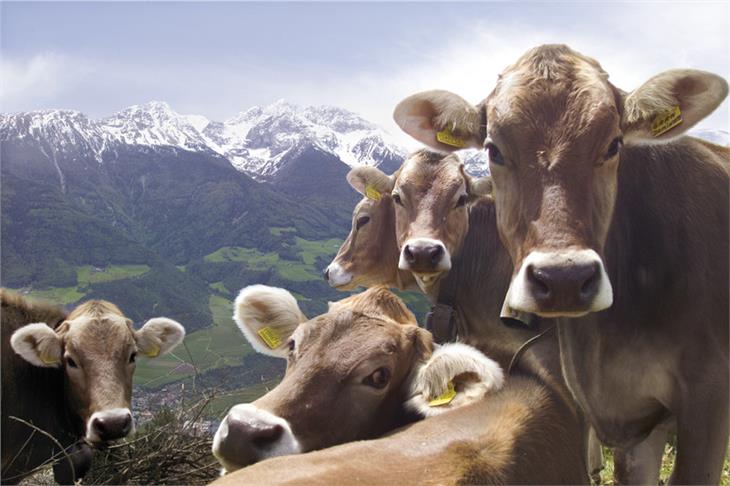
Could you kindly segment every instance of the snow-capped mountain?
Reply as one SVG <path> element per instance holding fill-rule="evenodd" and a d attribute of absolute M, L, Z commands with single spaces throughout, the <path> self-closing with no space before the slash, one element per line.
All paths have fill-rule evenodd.
<path fill-rule="evenodd" d="M 156 148 L 176 148 L 196 152 L 215 152 L 229 159 L 235 168 L 259 180 L 270 179 L 292 158 L 306 149 L 313 147 L 336 156 L 348 166 L 379 165 L 385 161 L 401 160 L 405 153 L 384 130 L 355 114 L 336 107 L 298 107 L 282 100 L 265 107 L 254 107 L 224 122 L 211 121 L 200 115 L 183 115 L 173 111 L 166 102 L 154 102 L 132 106 L 102 120 L 91 120 L 80 112 L 67 110 L 52 110 L 0 115 L 0 141 L 13 140 L 41 143 L 49 158 L 91 153 L 99 163 L 112 154 L 119 145 L 132 145 Z"/>

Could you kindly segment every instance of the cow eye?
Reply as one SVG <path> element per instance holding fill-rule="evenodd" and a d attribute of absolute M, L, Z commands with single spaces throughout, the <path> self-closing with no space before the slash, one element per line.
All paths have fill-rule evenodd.
<path fill-rule="evenodd" d="M 398 205 L 403 206 L 403 204 L 400 195 L 397 193 L 393 193 L 392 198 L 394 202 Z"/>
<path fill-rule="evenodd" d="M 363 384 L 377 389 L 381 389 L 385 387 L 389 382 L 391 374 L 389 369 L 383 367 L 379 368 L 370 375 L 363 380 Z"/>
<path fill-rule="evenodd" d="M 358 217 L 356 224 L 356 229 L 358 230 L 365 225 L 370 221 L 370 217 L 368 216 L 363 216 L 359 218 Z"/>
<path fill-rule="evenodd" d="M 468 195 L 464 194 L 462 195 L 461 195 L 457 201 L 456 205 L 457 209 L 459 207 L 465 206 L 466 203 L 468 199 Z"/>
<path fill-rule="evenodd" d="M 78 366 L 74 360 L 69 356 L 66 356 L 66 363 L 68 367 L 74 368 L 78 368 Z"/>
<path fill-rule="evenodd" d="M 486 144 L 486 148 L 488 152 L 490 162 L 497 165 L 505 165 L 505 161 L 503 156 L 499 150 L 494 143 L 490 142 Z"/>
<path fill-rule="evenodd" d="M 623 144 L 623 140 L 622 137 L 616 137 L 611 143 L 605 155 L 604 160 L 609 160 L 616 156 L 620 149 Z"/>
<path fill-rule="evenodd" d="M 136 359 L 137 352 L 132 352 L 129 358 L 129 363 L 135 363 Z"/>

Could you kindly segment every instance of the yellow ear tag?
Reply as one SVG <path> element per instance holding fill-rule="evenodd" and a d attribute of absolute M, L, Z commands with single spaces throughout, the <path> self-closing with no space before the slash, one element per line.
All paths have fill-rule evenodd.
<path fill-rule="evenodd" d="M 258 334 L 270 349 L 274 349 L 278 347 L 282 342 L 281 338 L 276 330 L 268 326 L 261 328 L 257 331 Z"/>
<path fill-rule="evenodd" d="M 59 364 L 59 360 L 55 358 L 49 357 L 44 355 L 40 355 L 40 360 L 46 365 L 55 365 Z"/>
<path fill-rule="evenodd" d="M 466 146 L 466 142 L 462 139 L 455 136 L 451 130 L 446 128 L 436 133 L 436 137 L 437 141 L 447 145 L 459 148 L 462 148 Z"/>
<path fill-rule="evenodd" d="M 675 106 L 675 107 L 657 116 L 652 123 L 651 128 L 652 135 L 656 137 L 661 135 L 673 128 L 682 123 L 681 111 L 679 106 Z"/>
<path fill-rule="evenodd" d="M 156 345 L 153 345 L 153 347 L 150 351 L 142 353 L 147 357 L 154 358 L 158 356 L 160 352 L 160 347 Z"/>
<path fill-rule="evenodd" d="M 454 399 L 456 395 L 456 391 L 453 382 L 449 381 L 447 385 L 447 389 L 444 393 L 428 402 L 429 407 L 435 407 L 445 405 L 449 403 Z"/>
<path fill-rule="evenodd" d="M 367 185 L 365 188 L 365 193 L 366 197 L 375 201 L 380 201 L 381 197 L 381 193 L 371 185 Z"/>

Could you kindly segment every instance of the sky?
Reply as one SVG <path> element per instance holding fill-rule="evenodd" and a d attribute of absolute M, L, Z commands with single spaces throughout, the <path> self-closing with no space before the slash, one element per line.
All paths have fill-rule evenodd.
<path fill-rule="evenodd" d="M 281 99 L 300 105 L 332 105 L 349 109 L 384 127 L 406 145 L 412 145 L 391 120 L 393 107 L 403 98 L 417 91 L 439 88 L 454 91 L 476 104 L 490 93 L 499 72 L 530 48 L 543 43 L 564 43 L 600 62 L 616 86 L 629 91 L 663 70 L 684 67 L 708 70 L 730 79 L 730 2 L 591 2 L 373 3 L 329 2 L 325 3 L 143 2 L 5 2 L 0 3 L 0 112 L 11 112 L 58 108 L 79 110 L 96 119 L 133 105 L 155 100 L 167 101 L 178 113 L 199 114 L 221 122 L 255 105 L 265 105 Z M 728 131 L 728 101 L 699 126 Z"/>

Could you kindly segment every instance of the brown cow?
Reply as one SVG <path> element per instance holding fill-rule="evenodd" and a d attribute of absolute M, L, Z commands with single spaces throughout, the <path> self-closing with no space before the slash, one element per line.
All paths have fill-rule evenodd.
<path fill-rule="evenodd" d="M 251 461 L 245 459 L 271 458 L 223 477 L 219 484 L 337 484 L 359 482 L 378 485 L 391 479 L 404 484 L 509 483 L 586 483 L 581 454 L 579 429 L 565 425 L 564 416 L 572 412 L 532 376 L 516 375 L 497 390 L 502 381 L 500 367 L 474 350 L 461 344 L 445 345 L 435 351 L 425 365 L 412 368 L 431 353 L 431 335 L 416 326 L 415 319 L 398 298 L 383 288 L 375 288 L 332 305 L 327 314 L 306 322 L 293 297 L 279 290 L 257 286 L 244 290 L 236 303 L 236 320 L 257 348 L 276 355 L 288 354 L 289 365 L 283 383 L 254 405 L 235 406 L 215 437 L 214 450 L 225 467 L 234 469 Z M 309 450 L 346 441 L 381 435 L 397 425 L 398 410 L 404 398 L 437 394 L 450 377 L 467 377 L 478 370 L 483 389 L 475 402 L 423 420 L 382 439 L 360 441 L 311 453 L 278 458 L 272 456 Z M 273 336 L 274 350 L 270 349 L 260 336 Z M 238 440 L 224 446 L 223 441 L 230 442 L 235 431 Z M 261 409 L 276 411 L 278 417 Z M 456 379 L 457 392 L 463 387 Z M 424 402 L 416 411 L 427 408 Z"/>
<path fill-rule="evenodd" d="M 505 327 L 499 319 L 502 302 L 508 286 L 512 268 L 509 256 L 499 240 L 493 203 L 490 197 L 491 185 L 489 178 L 475 179 L 466 174 L 458 158 L 423 150 L 410 155 L 396 174 L 388 176 L 374 168 L 356 168 L 349 173 L 348 179 L 356 190 L 364 194 L 366 187 L 377 187 L 390 194 L 396 202 L 394 228 L 381 228 L 385 232 L 395 231 L 397 251 L 381 249 L 380 254 L 387 255 L 398 253 L 399 257 L 380 260 L 371 259 L 360 265 L 367 267 L 370 274 L 356 279 L 370 281 L 388 272 L 378 267 L 387 266 L 412 273 L 419 285 L 433 303 L 440 305 L 448 304 L 454 314 L 458 337 L 493 357 L 506 368 L 521 345 L 536 335 L 536 331 L 518 327 Z M 574 403 L 561 375 L 558 343 L 554 332 L 541 338 L 545 342 L 528 351 L 523 359 L 533 361 L 525 363 L 518 361 L 514 371 L 539 376 L 554 393 L 567 403 Z M 602 458 L 598 442 L 593 439 L 589 443 L 588 471 L 596 475 L 601 468 Z M 354 240 L 361 248 L 361 255 L 378 254 L 363 247 L 379 247 L 381 238 L 371 232 L 366 239 L 358 238 Z M 339 255 L 349 255 L 347 238 Z M 546 329 L 553 324 L 542 322 L 541 326 Z M 571 415 L 563 420 L 576 420 Z M 343 258 L 343 266 L 349 263 Z"/>
<path fill-rule="evenodd" d="M 363 198 L 356 206 L 353 212 L 352 228 L 350 233 L 333 260 L 324 271 L 324 276 L 330 285 L 340 290 L 351 290 L 359 286 L 369 287 L 375 285 L 382 285 L 403 289 L 414 287 L 415 282 L 411 273 L 397 268 L 399 252 L 395 237 L 393 204 L 390 195 L 390 184 L 386 178 L 386 187 L 368 186 L 368 197 Z M 381 173 L 376 168 L 362 167 L 357 175 L 353 170 L 348 175 L 348 180 L 354 186 L 360 187 L 360 192 L 365 193 L 366 189 L 360 174 Z M 393 261 L 393 265 L 382 264 Z"/>
<path fill-rule="evenodd" d="M 728 439 L 728 291 L 729 149 L 681 135 L 715 109 L 728 94 L 727 82 L 718 76 L 698 70 L 672 70 L 657 75 L 629 94 L 615 88 L 597 62 L 561 45 L 546 45 L 529 51 L 501 75 L 494 91 L 476 108 L 454 94 L 441 91 L 420 93 L 401 102 L 393 115 L 402 128 L 420 141 L 444 151 L 457 150 L 456 145 L 488 148 L 500 231 L 516 269 L 506 299 L 507 308 L 561 318 L 559 324 L 562 366 L 571 389 L 604 442 L 623 449 L 628 481 L 656 483 L 668 425 L 677 425 L 677 458 L 672 483 L 716 483 L 719 479 Z"/>
<path fill-rule="evenodd" d="M 181 324 L 166 318 L 151 319 L 138 331 L 133 330 L 131 323 L 114 304 L 104 301 L 88 301 L 78 306 L 68 315 L 62 309 L 48 304 L 31 302 L 16 294 L 0 288 L 2 310 L 2 484 L 16 483 L 55 454 L 61 461 L 54 466 L 55 479 L 62 484 L 70 483 L 84 474 L 92 455 L 90 447 L 123 437 L 134 429 L 130 407 L 135 358 L 138 352 L 154 358 L 172 349 L 183 339 L 185 333 Z M 71 464 L 53 441 L 31 427 L 10 417 L 22 419 L 54 437 L 71 457 Z"/>
<path fill-rule="evenodd" d="M 359 439 L 373 438 L 411 421 L 415 417 L 431 416 L 478 401 L 489 391 L 501 387 L 504 375 L 498 364 L 475 349 L 462 344 L 443 345 L 434 351 L 430 334 L 417 326 L 415 318 L 398 297 L 385 289 L 377 287 L 331 304 L 328 312 L 308 321 L 301 312 L 293 296 L 283 289 L 255 285 L 243 289 L 236 300 L 234 319 L 254 348 L 263 353 L 287 359 L 287 370 L 281 384 L 253 403 L 235 405 L 223 421 L 214 439 L 213 452 L 227 471 L 232 471 L 269 457 L 305 452 Z M 449 380 L 453 383 L 456 395 L 449 401 L 439 406 L 429 406 L 429 401 L 446 391 Z"/>

